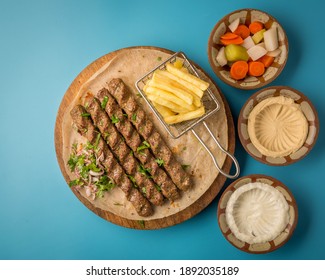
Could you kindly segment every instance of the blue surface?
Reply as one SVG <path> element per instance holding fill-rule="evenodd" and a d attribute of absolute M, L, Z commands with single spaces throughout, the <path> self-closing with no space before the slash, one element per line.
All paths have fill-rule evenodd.
<path fill-rule="evenodd" d="M 65 182 L 57 163 L 54 146 L 54 127 L 57 111 L 64 93 L 78 73 L 98 57 L 120 48 L 139 45 L 153 45 L 183 51 L 211 75 L 218 84 L 229 102 L 235 121 L 243 104 L 253 92 L 237 90 L 221 82 L 213 73 L 207 59 L 207 43 L 210 32 L 217 21 L 229 12 L 241 8 L 258 8 L 271 14 L 280 21 L 287 33 L 290 46 L 289 60 L 283 72 L 271 85 L 285 85 L 293 87 L 305 93 L 317 108 L 321 125 L 324 118 L 325 99 L 324 88 L 324 25 L 323 0 L 298 1 L 294 0 L 199 1 L 160 1 L 158 6 L 152 1 L 8 1 L 0 0 L 0 66 L 1 124 L 0 167 L 1 180 L 0 195 L 0 259 L 325 259 L 325 227 L 324 218 L 325 202 L 324 169 L 325 165 L 324 148 L 324 130 L 320 131 L 318 142 L 310 154 L 302 161 L 286 167 L 274 167 L 263 165 L 247 155 L 237 139 L 236 153 L 242 168 L 242 176 L 254 173 L 261 173 L 276 177 L 291 189 L 297 201 L 299 209 L 299 223 L 291 240 L 283 247 L 272 253 L 264 255 L 251 255 L 237 250 L 224 239 L 218 227 L 216 217 L 217 199 L 198 215 L 182 224 L 170 228 L 153 231 L 138 231 L 116 226 L 95 215 L 79 202 Z"/>

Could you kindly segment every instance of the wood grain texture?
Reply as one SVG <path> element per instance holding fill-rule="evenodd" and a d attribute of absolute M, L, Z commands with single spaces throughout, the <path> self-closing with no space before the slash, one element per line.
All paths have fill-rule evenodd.
<path fill-rule="evenodd" d="M 159 229 L 175 225 L 189 219 L 197 214 L 210 204 L 211 202 L 218 194 L 225 182 L 226 178 L 219 174 L 209 189 L 197 200 L 193 204 L 181 211 L 175 214 L 164 218 L 148 220 L 144 222 L 137 220 L 126 219 L 110 212 L 96 207 L 85 198 L 77 191 L 71 189 L 80 201 L 89 209 L 99 216 L 106 220 L 118 225 L 130 228 L 139 229 Z M 83 84 L 97 71 L 104 65 L 111 60 L 121 52 L 130 49 L 150 49 L 157 50 L 171 54 L 175 53 L 169 50 L 156 47 L 144 46 L 138 46 L 118 50 L 105 55 L 99 58 L 86 67 L 75 79 L 71 84 L 65 94 L 60 105 L 57 115 L 55 127 L 55 146 L 57 158 L 61 171 L 67 183 L 71 180 L 65 170 L 64 161 L 62 155 L 63 146 L 62 129 L 63 116 L 67 108 Z M 235 130 L 233 120 L 228 104 L 217 85 L 214 84 L 217 88 L 220 94 L 225 107 L 226 115 L 228 123 L 228 149 L 233 155 L 235 148 Z M 231 159 L 227 157 L 223 166 L 224 171 L 228 173 L 230 170 L 232 163 Z M 198 68 L 212 81 L 212 80 L 198 65 L 194 65 Z"/>

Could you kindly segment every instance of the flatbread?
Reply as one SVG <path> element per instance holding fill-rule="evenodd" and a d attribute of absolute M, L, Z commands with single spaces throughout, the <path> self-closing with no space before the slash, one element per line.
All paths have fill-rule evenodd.
<path fill-rule="evenodd" d="M 167 201 L 163 206 L 154 207 L 154 214 L 146 218 L 138 216 L 131 203 L 127 201 L 123 192 L 118 187 L 105 193 L 104 197 L 93 200 L 87 197 L 84 190 L 80 191 L 81 195 L 91 202 L 94 206 L 103 210 L 108 211 L 126 219 L 135 220 L 147 220 L 164 218 L 183 210 L 192 204 L 197 200 L 207 191 L 218 175 L 218 172 L 211 158 L 195 137 L 190 131 L 176 140 L 171 138 L 153 114 L 148 106 L 143 99 L 137 96 L 137 100 L 142 106 L 154 123 L 156 128 L 160 133 L 180 163 L 190 165 L 187 170 L 192 176 L 193 186 L 189 191 L 183 192 L 181 198 L 172 203 Z M 134 82 L 165 60 L 171 55 L 159 50 L 135 48 L 120 51 L 116 56 L 93 75 L 87 82 L 83 84 L 79 91 L 64 114 L 62 124 L 63 149 L 62 153 L 65 167 L 67 173 L 72 180 L 74 176 L 70 171 L 67 164 L 71 150 L 72 144 L 76 142 L 85 142 L 85 139 L 77 133 L 73 126 L 72 120 L 70 116 L 70 111 L 76 104 L 81 103 L 82 97 L 89 92 L 95 95 L 102 88 L 113 78 L 121 78 L 136 96 L 137 92 Z M 206 120 L 206 122 L 223 147 L 228 150 L 228 124 L 224 105 L 222 99 L 218 90 L 203 72 L 197 69 L 203 79 L 209 82 L 212 90 L 220 104 L 220 109 Z M 215 154 L 219 166 L 223 166 L 226 156 L 217 147 L 202 124 L 200 124 L 194 128 Z"/>

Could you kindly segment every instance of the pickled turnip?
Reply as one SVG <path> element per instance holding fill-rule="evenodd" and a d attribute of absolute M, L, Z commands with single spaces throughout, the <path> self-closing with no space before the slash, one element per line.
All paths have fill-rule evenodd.
<path fill-rule="evenodd" d="M 238 28 L 240 21 L 239 17 L 238 19 L 237 17 L 228 27 L 231 31 L 232 32 L 233 32 Z"/>
<path fill-rule="evenodd" d="M 264 32 L 263 37 L 264 35 L 264 41 L 266 50 L 268 51 L 272 51 L 276 50 L 279 46 L 278 40 L 277 29 L 276 27 L 273 27 Z"/>
<path fill-rule="evenodd" d="M 218 63 L 220 66 L 224 66 L 228 63 L 227 60 L 226 56 L 225 55 L 225 47 L 222 47 L 219 51 L 216 57 L 216 59 Z"/>
<path fill-rule="evenodd" d="M 247 51 L 248 54 L 250 58 L 254 61 L 258 60 L 260 58 L 266 54 L 267 52 L 267 50 L 261 46 L 257 45 L 253 47 L 248 50 Z"/>

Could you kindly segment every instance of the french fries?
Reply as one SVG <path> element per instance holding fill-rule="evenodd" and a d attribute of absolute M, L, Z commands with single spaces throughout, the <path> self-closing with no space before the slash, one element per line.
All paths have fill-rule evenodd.
<path fill-rule="evenodd" d="M 172 79 L 175 81 L 174 85 L 176 85 L 176 87 L 181 89 L 184 91 L 186 91 L 193 96 L 193 104 L 197 107 L 202 107 L 201 98 L 203 95 L 203 91 L 202 91 L 198 88 L 196 88 L 197 90 L 201 92 L 201 96 L 199 96 L 192 91 L 190 87 L 183 84 L 182 83 L 183 79 L 181 82 L 176 81 L 176 79 L 174 80 L 174 78 L 176 78 L 180 80 L 180 79 L 176 77 L 172 74 L 166 71 L 158 70 L 154 73 L 154 79 L 155 77 L 157 78 Z M 185 81 L 184 82 L 192 86 L 193 85 Z M 182 67 L 185 69 L 187 68 Z"/>
<path fill-rule="evenodd" d="M 171 92 L 171 93 L 180 98 L 184 100 L 187 104 L 191 105 L 193 102 L 193 96 L 189 93 L 178 86 L 174 81 L 167 79 L 163 77 L 157 77 L 156 73 L 154 73 L 152 79 L 147 85 L 154 87 Z"/>
<path fill-rule="evenodd" d="M 154 106 L 157 110 L 164 118 L 169 116 L 173 116 L 177 113 L 174 112 L 170 109 L 169 108 L 162 105 L 155 103 L 157 102 L 152 102 Z"/>
<path fill-rule="evenodd" d="M 167 69 L 167 71 L 184 80 L 189 82 L 193 84 L 199 88 L 204 91 L 205 90 L 209 87 L 209 83 L 208 83 L 189 73 L 186 73 L 177 68 L 173 65 L 169 63 L 169 64 L 166 65 Z"/>
<path fill-rule="evenodd" d="M 196 110 L 185 113 L 181 113 L 177 115 L 165 117 L 165 122 L 168 124 L 173 124 L 188 120 L 189 120 L 200 117 L 203 115 L 204 115 L 205 111 L 204 107 L 201 107 L 197 109 Z"/>
<path fill-rule="evenodd" d="M 156 109 L 164 119 L 167 124 L 174 124 L 193 119 L 198 118 L 205 114 L 205 109 L 201 101 L 204 92 L 209 86 L 210 84 L 189 73 L 187 68 L 184 67 L 182 60 L 177 59 L 173 64 L 168 63 L 166 66 L 166 70 L 156 70 L 150 80 L 144 86 L 143 90 L 149 100 L 152 102 Z"/>
<path fill-rule="evenodd" d="M 202 90 L 191 83 L 176 76 L 166 71 L 158 70 L 155 72 L 158 75 L 165 76 L 163 77 L 169 78 L 177 82 L 192 92 L 200 98 L 203 96 L 203 92 Z"/>
<path fill-rule="evenodd" d="M 185 113 L 189 111 L 176 104 L 170 101 L 151 94 L 147 94 L 147 98 L 152 101 L 160 105 L 164 106 L 177 113 Z"/>
<path fill-rule="evenodd" d="M 162 99 L 165 99 L 174 103 L 180 106 L 189 111 L 195 110 L 197 108 L 193 105 L 194 104 L 190 105 L 180 98 L 169 92 L 155 87 L 150 86 L 146 87 L 146 93 L 154 95 Z"/>

